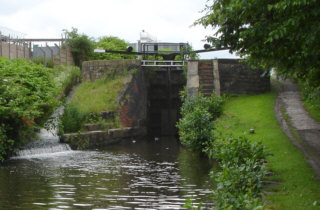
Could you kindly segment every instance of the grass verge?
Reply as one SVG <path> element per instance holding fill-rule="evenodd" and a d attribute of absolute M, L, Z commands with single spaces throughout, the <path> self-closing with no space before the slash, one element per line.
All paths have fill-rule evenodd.
<path fill-rule="evenodd" d="M 301 94 L 303 103 L 305 108 L 309 113 L 312 118 L 319 122 L 320 122 L 320 101 L 319 86 L 315 87 L 310 85 L 311 84 L 307 81 L 298 80 L 297 83 L 299 86 L 299 87 Z"/>
<path fill-rule="evenodd" d="M 315 101 L 313 101 L 303 100 L 303 105 L 304 103 L 305 108 L 309 113 L 312 118 L 319 122 L 320 122 L 320 108 L 319 106 L 320 102 L 319 100 Z"/>
<path fill-rule="evenodd" d="M 280 184 L 265 190 L 273 193 L 267 193 L 265 199 L 272 202 L 267 205 L 267 209 L 320 209 L 320 181 L 315 178 L 315 174 L 309 165 L 307 164 L 303 155 L 291 142 L 289 138 L 283 133 L 276 119 L 273 108 L 275 103 L 276 97 L 275 91 L 270 93 L 253 96 L 242 96 L 229 98 L 225 104 L 224 109 L 224 113 L 218 120 L 217 127 L 217 131 L 223 135 L 227 136 L 231 134 L 237 136 L 245 134 L 250 142 L 254 143 L 260 141 L 267 146 L 267 152 L 272 153 L 273 156 L 268 157 L 268 170 L 272 171 L 274 175 L 268 178 L 272 181 L 280 182 Z M 256 132 L 250 135 L 249 131 L 252 127 Z"/>

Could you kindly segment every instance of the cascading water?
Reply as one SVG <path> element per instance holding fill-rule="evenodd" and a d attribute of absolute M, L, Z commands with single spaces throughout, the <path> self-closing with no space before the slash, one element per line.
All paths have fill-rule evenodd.
<path fill-rule="evenodd" d="M 17 152 L 16 153 L 16 157 L 24 157 L 37 155 L 44 154 L 55 153 L 60 152 L 71 151 L 71 149 L 69 145 L 64 143 L 60 143 L 59 138 L 57 134 L 58 120 L 59 115 L 63 114 L 64 109 L 63 105 L 56 110 L 50 118 L 51 120 L 46 123 L 50 123 L 52 124 L 51 129 L 48 130 L 43 128 L 39 131 L 38 136 L 40 140 L 35 141 L 28 144 L 21 150 Z"/>

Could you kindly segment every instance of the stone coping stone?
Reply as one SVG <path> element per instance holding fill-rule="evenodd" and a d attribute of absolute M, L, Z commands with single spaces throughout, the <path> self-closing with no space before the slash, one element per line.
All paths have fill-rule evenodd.
<path fill-rule="evenodd" d="M 84 126 L 87 131 L 94 131 L 101 130 L 110 129 L 111 127 L 111 123 L 106 123 L 102 125 L 100 124 L 85 124 Z"/>

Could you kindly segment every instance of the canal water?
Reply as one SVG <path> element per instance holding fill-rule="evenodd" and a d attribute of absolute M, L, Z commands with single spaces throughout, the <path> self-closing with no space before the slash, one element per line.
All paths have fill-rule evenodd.
<path fill-rule="evenodd" d="M 215 164 L 181 147 L 177 140 L 172 138 L 160 138 L 157 142 L 153 139 L 132 140 L 124 141 L 120 144 L 114 145 L 100 151 L 69 151 L 12 158 L 0 166 L 0 209 L 132 209 L 181 209 L 188 199 L 192 199 L 195 205 L 201 202 L 203 207 L 209 209 L 213 208 L 212 199 L 212 190 L 215 184 L 210 181 L 208 174 Z"/>

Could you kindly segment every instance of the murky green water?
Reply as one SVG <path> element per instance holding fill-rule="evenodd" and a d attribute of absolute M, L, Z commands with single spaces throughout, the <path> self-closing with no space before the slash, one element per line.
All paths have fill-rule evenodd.
<path fill-rule="evenodd" d="M 102 151 L 75 151 L 43 155 L 18 159 L 11 159 L 0 166 L 0 209 L 63 209 L 67 208 L 74 209 L 137 209 L 141 208 L 156 209 L 179 209 L 185 203 L 187 198 L 191 198 L 196 203 L 202 202 L 205 207 L 212 208 L 212 194 L 213 184 L 209 180 L 208 174 L 213 164 L 193 153 L 182 148 L 175 139 L 160 139 L 159 141 L 149 140 L 141 140 L 134 143 L 128 141 L 119 145 L 115 145 Z"/>

